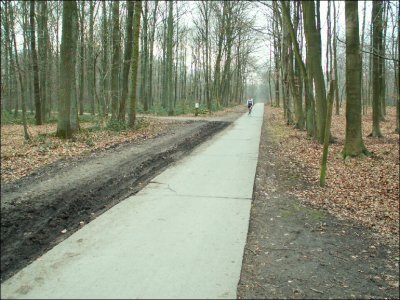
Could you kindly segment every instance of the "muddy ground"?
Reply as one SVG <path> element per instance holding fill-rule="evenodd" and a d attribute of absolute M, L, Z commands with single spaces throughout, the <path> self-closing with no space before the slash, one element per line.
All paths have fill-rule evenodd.
<path fill-rule="evenodd" d="M 351 221 L 340 220 L 321 210 L 314 209 L 303 204 L 288 192 L 295 186 L 297 190 L 306 189 L 308 184 L 296 171 L 288 163 L 280 158 L 280 142 L 268 120 L 264 119 L 250 221 L 248 234 L 240 280 L 237 293 L 239 299 L 372 299 L 399 299 L 399 248 L 395 243 L 389 244 L 379 238 L 376 233 Z"/>
<path fill-rule="evenodd" d="M 221 121 L 184 121 L 170 125 L 166 133 L 155 138 L 125 144 L 103 151 L 97 151 L 88 156 L 59 161 L 42 168 L 26 177 L 9 184 L 2 184 L 1 191 L 1 282 L 2 282 L 74 232 L 122 200 L 136 193 L 153 178 L 173 162 L 178 160 L 189 153 L 195 147 L 209 138 L 217 132 L 228 126 L 237 113 Z"/>

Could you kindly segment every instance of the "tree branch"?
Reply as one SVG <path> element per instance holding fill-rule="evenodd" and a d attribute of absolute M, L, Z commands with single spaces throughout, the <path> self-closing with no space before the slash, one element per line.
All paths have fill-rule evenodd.
<path fill-rule="evenodd" d="M 367 50 L 360 49 L 361 52 L 370 54 L 376 56 L 377 56 L 383 59 L 388 60 L 394 61 L 398 63 L 400 62 L 400 60 L 395 58 L 387 57 L 380 55 L 376 53 L 371 52 Z M 342 43 L 346 45 L 346 42 L 339 39 L 339 37 L 337 37 L 337 40 Z"/>

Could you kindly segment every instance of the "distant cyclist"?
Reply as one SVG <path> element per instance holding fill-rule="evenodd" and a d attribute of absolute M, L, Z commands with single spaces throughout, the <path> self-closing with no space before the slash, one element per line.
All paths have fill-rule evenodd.
<path fill-rule="evenodd" d="M 253 98 L 250 98 L 247 100 L 248 114 L 251 114 L 252 109 L 254 105 L 254 101 Z"/>

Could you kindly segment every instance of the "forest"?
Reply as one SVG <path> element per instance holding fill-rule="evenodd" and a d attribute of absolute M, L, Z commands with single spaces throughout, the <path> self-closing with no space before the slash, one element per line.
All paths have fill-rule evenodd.
<path fill-rule="evenodd" d="M 173 115 L 191 111 L 196 101 L 209 112 L 235 104 L 239 104 L 255 90 L 261 95 L 258 100 L 268 101 L 275 106 L 283 106 L 286 122 L 307 131 L 309 135 L 323 142 L 330 98 L 328 91 L 331 85 L 333 105 L 337 115 L 342 103 L 346 103 L 349 116 L 347 127 L 349 134 L 344 155 L 356 156 L 365 151 L 358 133 L 361 114 L 366 114 L 371 106 L 374 119 L 373 136 L 381 136 L 379 124 L 384 119 L 387 106 L 397 106 L 397 131 L 399 127 L 399 81 L 398 77 L 399 47 L 399 5 L 394 1 L 356 2 L 352 4 L 339 1 L 322 2 L 318 1 L 194 1 L 2 1 L 1 72 L 1 102 L 2 124 L 20 118 L 24 126 L 25 138 L 29 139 L 27 122 L 34 113 L 34 125 L 40 125 L 49 122 L 57 122 L 57 136 L 70 138 L 79 128 L 79 117 L 89 113 L 102 124 L 128 123 L 130 127 L 134 126 L 137 112 L 155 112 Z"/>
<path fill-rule="evenodd" d="M 191 155 L 203 146 L 210 144 L 241 122 L 241 133 L 251 131 L 253 139 L 239 136 L 224 144 L 215 157 L 202 160 L 208 175 L 201 178 L 202 188 L 219 187 L 218 183 L 241 173 L 239 168 L 251 163 L 255 173 L 251 186 L 234 186 L 252 193 L 248 198 L 234 197 L 240 203 L 251 200 L 248 227 L 236 231 L 247 232 L 242 263 L 238 263 L 239 280 L 236 299 L 273 298 L 389 298 L 398 296 L 399 230 L 400 38 L 400 3 L 396 1 L 334 1 L 306 0 L 274 1 L 214 0 L 179 1 L 139 0 L 135 1 L 87 0 L 52 1 L 48 0 L 0 0 L 1 10 L 1 275 L 2 283 L 55 245 L 146 187 L 157 175 L 178 162 L 194 160 Z M 227 210 L 213 210 L 214 217 L 198 223 L 203 225 L 212 219 L 218 221 L 203 232 L 236 228 L 225 222 Z M 228 156 L 236 159 L 225 169 L 216 164 Z M 256 104 L 253 113 L 247 112 L 246 101 L 253 97 Z M 174 212 L 198 213 L 195 209 L 184 209 L 181 201 Z M 212 204 L 231 203 L 222 196 Z M 249 154 L 246 147 L 255 141 L 255 151 Z M 198 171 L 194 167 L 187 170 L 189 178 Z M 224 175 L 210 183 L 212 173 Z M 192 201 L 201 207 L 205 196 Z M 240 154 L 226 155 L 236 149 Z M 154 223 L 168 219 L 160 216 Z M 163 186 L 155 180 L 153 186 Z"/>

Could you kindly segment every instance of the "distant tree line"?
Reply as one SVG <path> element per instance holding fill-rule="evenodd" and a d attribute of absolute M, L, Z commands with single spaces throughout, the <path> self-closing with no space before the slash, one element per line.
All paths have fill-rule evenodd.
<path fill-rule="evenodd" d="M 88 113 L 97 116 L 101 122 L 127 122 L 132 128 L 135 124 L 137 111 L 162 110 L 173 116 L 177 109 L 186 109 L 198 101 L 209 111 L 241 102 L 246 89 L 246 81 L 253 44 L 252 31 L 253 22 L 248 13 L 255 5 L 245 1 L 199 1 L 193 2 L 167 1 L 14 1 L 2 0 L 1 5 L 2 30 L 1 39 L 1 111 L 17 116 L 21 112 L 25 121 L 27 111 L 35 114 L 35 123 L 40 126 L 56 115 L 58 126 L 57 135 L 68 138 L 79 129 L 79 116 Z"/>
<path fill-rule="evenodd" d="M 346 101 L 346 140 L 342 156 L 356 156 L 369 153 L 362 141 L 361 115 L 367 113 L 368 108 L 372 106 L 373 126 L 371 137 L 381 137 L 380 122 L 385 119 L 387 104 L 397 105 L 396 131 L 400 131 L 399 118 L 400 113 L 399 94 L 399 25 L 400 5 L 396 1 L 373 1 L 370 5 L 371 23 L 366 25 L 367 2 L 355 1 L 329 1 L 324 3 L 327 7 L 327 16 L 321 16 L 321 1 L 315 1 L 258 1 L 267 8 L 269 41 L 271 48 L 269 68 L 266 77 L 269 88 L 269 98 L 273 106 L 283 106 L 284 114 L 286 122 L 306 131 L 321 143 L 325 141 L 329 103 L 327 87 L 332 83 L 332 95 L 336 114 L 339 114 L 339 107 Z M 345 26 L 344 37 L 338 33 L 338 3 L 344 4 Z M 326 52 L 322 53 L 322 34 L 326 34 Z M 360 21 L 358 8 L 363 3 L 362 16 Z M 321 31 L 321 18 L 326 26 L 326 31 Z M 322 62 L 325 55 L 325 66 Z"/>

